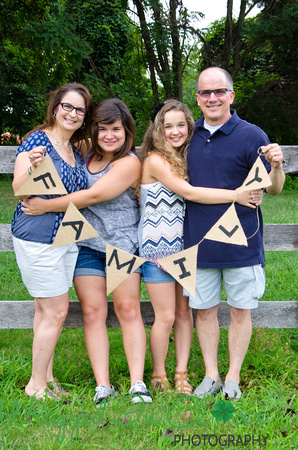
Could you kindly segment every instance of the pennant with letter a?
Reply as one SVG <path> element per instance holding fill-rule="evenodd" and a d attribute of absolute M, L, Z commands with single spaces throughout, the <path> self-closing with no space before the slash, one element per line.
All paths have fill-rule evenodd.
<path fill-rule="evenodd" d="M 271 180 L 263 163 L 259 155 L 259 157 L 256 160 L 242 186 L 240 187 L 239 192 L 247 190 L 251 190 L 264 188 L 269 186 L 272 184 Z"/>
<path fill-rule="evenodd" d="M 73 203 L 70 203 L 67 209 L 62 222 L 59 227 L 55 238 L 51 248 L 52 249 L 71 243 L 78 242 L 82 240 L 91 238 L 99 236 L 95 229 L 92 226 L 84 217 L 75 206 Z"/>
<path fill-rule="evenodd" d="M 124 251 L 106 243 L 106 272 L 107 292 L 107 296 L 128 277 L 132 273 L 146 261 L 146 260 L 142 258 Z"/>
<path fill-rule="evenodd" d="M 191 296 L 195 297 L 196 281 L 197 255 L 198 251 L 198 244 L 189 248 L 180 252 L 171 255 L 157 260 L 160 265 L 171 275 L 188 291 Z"/>
<path fill-rule="evenodd" d="M 63 195 L 68 194 L 49 155 L 47 153 L 39 165 L 34 171 L 20 187 L 16 192 L 15 195 L 18 199 L 22 199 L 28 197 L 32 195 Z"/>
<path fill-rule="evenodd" d="M 228 209 L 220 218 L 210 230 L 209 230 L 203 238 L 206 239 L 217 241 L 230 244 L 242 245 L 247 246 L 247 240 L 244 232 L 237 215 L 234 202 Z"/>

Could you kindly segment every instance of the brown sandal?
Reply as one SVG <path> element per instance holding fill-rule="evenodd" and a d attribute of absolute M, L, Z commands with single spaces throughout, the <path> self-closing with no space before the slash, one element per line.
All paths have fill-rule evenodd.
<path fill-rule="evenodd" d="M 171 389 L 171 387 L 166 375 L 167 374 L 159 376 L 155 375 L 152 375 L 151 382 L 152 387 L 157 389 L 161 392 L 166 391 L 170 391 Z"/>
<path fill-rule="evenodd" d="M 175 371 L 175 375 L 174 380 L 176 389 L 178 393 L 191 394 L 192 394 L 193 389 L 191 385 L 189 384 L 189 380 L 187 376 L 187 371 Z"/>
<path fill-rule="evenodd" d="M 47 387 L 46 387 L 44 388 L 43 388 L 34 393 L 33 396 L 35 399 L 43 401 L 43 402 L 47 399 L 52 400 L 56 400 L 57 402 L 58 398 L 57 395 L 53 392 Z"/>
<path fill-rule="evenodd" d="M 52 379 L 47 379 L 47 383 L 50 390 L 60 398 L 67 396 L 70 396 L 70 393 L 64 390 L 60 384 L 57 378 L 50 378 Z"/>

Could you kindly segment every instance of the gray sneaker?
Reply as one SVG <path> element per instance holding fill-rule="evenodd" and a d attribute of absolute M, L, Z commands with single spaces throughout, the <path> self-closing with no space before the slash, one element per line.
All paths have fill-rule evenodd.
<path fill-rule="evenodd" d="M 143 402 L 147 403 L 151 403 L 152 399 L 147 390 L 145 383 L 142 381 L 138 381 L 133 384 L 133 385 L 129 391 L 129 394 L 133 395 L 132 396 L 132 402 L 135 403 Z"/>
<path fill-rule="evenodd" d="M 223 387 L 223 394 L 224 394 L 226 398 L 234 400 L 239 400 L 242 394 L 238 384 L 234 381 L 229 379 Z"/>
<path fill-rule="evenodd" d="M 111 404 L 111 400 L 117 395 L 117 393 L 113 386 L 111 384 L 111 388 L 109 388 L 105 386 L 97 386 L 95 389 L 96 392 L 93 401 L 97 407 L 101 407 L 105 405 L 107 402 Z"/>
<path fill-rule="evenodd" d="M 223 385 L 220 378 L 216 381 L 214 381 L 211 377 L 207 376 L 206 376 L 201 383 L 195 390 L 193 394 L 197 396 L 202 399 L 206 396 L 209 396 L 214 395 L 221 391 Z"/>

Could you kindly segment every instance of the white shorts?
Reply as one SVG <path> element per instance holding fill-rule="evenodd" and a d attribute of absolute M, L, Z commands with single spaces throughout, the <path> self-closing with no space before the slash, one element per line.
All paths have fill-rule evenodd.
<path fill-rule="evenodd" d="M 78 253 L 78 248 L 76 243 L 68 244 L 51 250 L 51 245 L 42 243 L 18 239 L 13 236 L 13 241 L 17 263 L 21 272 L 23 281 L 30 295 L 35 298 L 42 298 L 55 297 L 66 293 L 73 284 L 73 276 Z"/>
<path fill-rule="evenodd" d="M 258 307 L 258 300 L 263 296 L 265 289 L 265 272 L 261 265 L 227 269 L 197 269 L 196 278 L 196 291 L 195 298 L 189 296 L 189 306 L 195 309 L 207 309 L 215 306 L 219 304 L 221 300 L 222 283 L 224 283 L 225 290 L 227 295 L 227 303 L 234 308 L 243 309 L 254 309 Z"/>

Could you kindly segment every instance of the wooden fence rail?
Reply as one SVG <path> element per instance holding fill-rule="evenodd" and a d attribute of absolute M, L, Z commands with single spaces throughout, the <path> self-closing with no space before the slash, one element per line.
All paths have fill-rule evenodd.
<path fill-rule="evenodd" d="M 253 326 L 259 326 L 273 328 L 296 328 L 298 324 L 298 300 L 296 301 L 260 301 L 258 309 L 252 311 L 252 316 Z M 19 298 L 14 301 L 0 301 L 0 329 L 19 329 L 32 328 L 34 309 L 34 303 L 31 301 L 23 301 Z M 265 251 L 298 251 L 298 224 L 264 224 L 264 243 Z M 298 146 L 282 146 L 284 157 L 284 161 L 283 165 L 285 173 L 292 174 L 298 174 Z M 0 146 L 0 173 L 13 173 L 16 147 L 10 146 Z M 64 327 L 69 328 L 78 328 L 83 326 L 83 323 L 80 304 L 78 301 L 71 301 L 67 318 Z M 10 224 L 0 224 L 0 252 L 13 251 L 12 238 L 10 228 Z M 154 313 L 150 302 L 146 301 L 141 301 L 141 308 L 143 320 L 146 327 L 152 326 L 154 319 Z M 224 328 L 228 327 L 229 321 L 229 308 L 225 301 L 220 304 L 218 316 L 220 327 Z M 114 310 L 113 303 L 109 302 L 108 308 L 107 327 L 116 328 L 120 326 Z"/>

